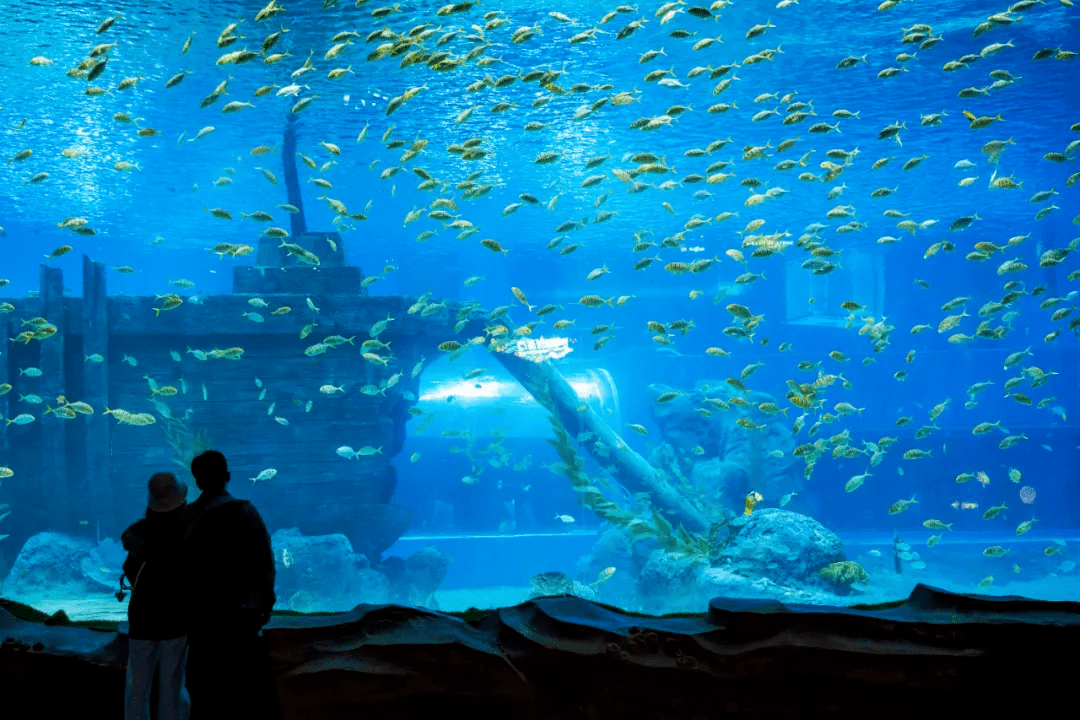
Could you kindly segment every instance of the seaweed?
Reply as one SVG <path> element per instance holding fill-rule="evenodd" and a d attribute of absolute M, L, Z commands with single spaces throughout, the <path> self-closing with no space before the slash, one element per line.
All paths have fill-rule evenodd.
<path fill-rule="evenodd" d="M 560 458 L 559 470 L 570 482 L 574 490 L 580 493 L 580 503 L 606 521 L 626 529 L 632 542 L 649 537 L 657 540 L 663 550 L 676 556 L 708 558 L 715 552 L 712 548 L 715 542 L 705 535 L 690 533 L 680 524 L 676 530 L 660 512 L 652 508 L 646 497 L 644 502 L 638 501 L 643 511 L 635 512 L 623 508 L 605 496 L 602 490 L 594 484 L 585 471 L 585 462 L 574 448 L 569 434 L 561 420 L 546 383 L 534 396 L 548 411 L 554 438 L 548 440 Z M 721 524 L 726 524 L 726 518 Z"/>
<path fill-rule="evenodd" d="M 198 455 L 212 447 L 209 433 L 204 429 L 198 429 L 193 432 L 186 415 L 183 419 L 159 412 L 162 421 L 161 426 L 168 442 L 173 451 L 173 462 L 184 470 L 189 472 L 192 460 Z"/>

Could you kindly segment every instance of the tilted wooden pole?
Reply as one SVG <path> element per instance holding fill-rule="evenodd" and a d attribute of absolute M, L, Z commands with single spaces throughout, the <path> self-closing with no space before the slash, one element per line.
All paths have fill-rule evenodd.
<path fill-rule="evenodd" d="M 674 526 L 681 522 L 688 531 L 706 532 L 710 524 L 704 514 L 698 509 L 671 484 L 663 472 L 653 467 L 646 459 L 630 448 L 602 417 L 590 409 L 578 413 L 577 408 L 582 402 L 561 372 L 548 360 L 537 363 L 506 352 L 496 352 L 495 357 L 522 386 L 542 404 L 550 397 L 560 420 L 571 435 L 585 431 L 593 433 L 597 439 L 612 449 L 610 457 L 600 457 L 595 450 L 595 442 L 584 443 L 585 449 L 601 464 L 611 466 L 616 480 L 632 492 L 648 492 L 655 507 L 669 512 L 669 520 Z"/>

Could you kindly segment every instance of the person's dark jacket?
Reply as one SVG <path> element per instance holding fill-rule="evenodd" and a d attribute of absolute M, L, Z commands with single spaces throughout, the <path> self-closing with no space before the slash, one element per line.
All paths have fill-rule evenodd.
<path fill-rule="evenodd" d="M 129 553 L 123 567 L 128 583 L 133 586 L 128 609 L 129 637 L 144 640 L 165 640 L 180 637 L 187 633 L 185 593 L 187 584 L 183 573 L 182 554 L 182 539 L 189 519 L 188 508 L 186 504 L 172 511 L 163 513 L 147 509 L 145 517 L 130 525 L 122 534 L 122 545 Z"/>
<path fill-rule="evenodd" d="M 187 594 L 190 626 L 189 635 L 215 634 L 225 631 L 257 632 L 269 619 L 276 598 L 274 587 L 276 573 L 270 537 L 262 518 L 251 502 L 234 498 L 224 490 L 220 492 L 205 492 L 187 508 L 192 522 L 184 549 L 185 568 L 191 581 Z"/>

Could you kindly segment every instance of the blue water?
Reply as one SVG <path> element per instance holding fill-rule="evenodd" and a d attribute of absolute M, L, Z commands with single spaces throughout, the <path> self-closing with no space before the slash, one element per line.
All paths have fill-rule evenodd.
<path fill-rule="evenodd" d="M 318 174 L 299 164 L 308 229 L 330 230 L 335 215 L 319 197 L 325 193 L 368 217 L 341 224 L 348 262 L 371 275 L 393 266 L 368 292 L 512 307 L 516 324 L 544 318 L 535 335 L 553 336 L 553 319 L 575 320 L 566 371 L 606 369 L 618 391 L 617 431 L 645 456 L 661 441 L 652 383 L 688 392 L 701 379 L 719 385 L 753 362 L 764 363 L 746 383 L 789 409 L 786 426 L 801 412 L 783 399 L 790 379 L 811 383 L 819 370 L 796 370 L 807 359 L 851 382 L 825 389 L 826 406 L 809 414 L 795 445 L 849 430 L 854 446 L 886 436 L 898 438 L 862 488 L 847 494 L 843 483 L 868 469 L 868 456 L 835 460 L 827 452 L 804 483 L 801 459 L 789 470 L 805 511 L 835 532 L 902 533 L 922 543 L 929 517 L 953 523 L 954 531 L 987 531 L 984 509 L 1008 502 L 1002 537 L 1035 514 L 1035 532 L 1062 538 L 1080 528 L 1077 334 L 1050 313 L 1074 305 L 1076 257 L 1043 269 L 1039 255 L 1080 235 L 1080 182 L 1066 188 L 1080 152 L 1061 164 L 1043 158 L 1079 138 L 1080 102 L 1074 79 L 1080 58 L 1032 60 L 1039 48 L 1080 51 L 1077 8 L 1050 1 L 1022 12 L 1023 20 L 972 37 L 972 29 L 1005 4 L 907 2 L 876 12 L 872 2 L 736 3 L 719 11 L 717 22 L 680 13 L 662 26 L 653 2 L 601 25 L 594 39 L 571 46 L 568 38 L 597 25 L 615 4 L 488 2 L 460 15 L 437 17 L 438 2 L 406 3 L 384 20 L 370 17 L 375 4 L 292 0 L 278 17 L 255 24 L 260 2 L 118 3 L 93 9 L 41 2 L 4 3 L 1 31 L 0 158 L 33 149 L 27 160 L 0 165 L 0 278 L 11 280 L 0 295 L 18 299 L 38 289 L 39 266 L 55 248 L 69 243 L 75 250 L 47 263 L 63 270 L 71 294 L 80 294 L 81 254 L 136 273 L 109 273 L 109 294 L 206 296 L 231 292 L 232 265 L 252 264 L 254 257 L 220 259 L 206 250 L 221 242 L 255 244 L 262 227 L 240 214 L 264 210 L 288 228 L 280 143 L 295 98 L 252 95 L 262 85 L 285 86 L 310 53 L 315 69 L 296 80 L 313 103 L 296 116 L 299 152 L 332 167 Z M 566 529 L 553 515 L 571 513 L 580 529 L 599 527 L 562 481 L 539 466 L 556 460 L 541 429 L 507 441 L 516 461 L 532 453 L 532 468 L 466 487 L 469 463 L 432 433 L 411 434 L 400 457 L 397 503 L 422 509 L 412 533 L 430 533 L 436 524 L 426 505 L 436 496 L 455 506 L 452 533 L 491 533 L 508 520 L 504 503 L 531 504 L 534 532 Z M 463 39 L 495 9 L 510 22 L 485 33 L 492 65 L 435 73 L 422 64 L 401 70 L 398 57 L 369 62 L 364 36 L 383 25 L 402 33 L 422 23 L 463 30 L 444 50 L 461 57 L 476 44 Z M 742 265 L 725 256 L 748 221 L 766 220 L 759 233 L 788 232 L 792 243 L 814 222 L 842 268 L 820 277 L 798 266 L 811 255 L 796 245 Z M 1001 299 L 1007 281 L 1020 281 L 1026 293 L 1006 310 L 1018 312 L 1003 339 L 948 343 L 950 333 L 974 334 L 982 304 Z M 535 109 L 536 82 L 468 93 L 470 82 L 536 69 L 561 69 L 560 87 L 589 83 L 591 92 L 561 94 Z M 64 75 L 101 42 L 117 43 L 97 84 L 111 90 L 98 98 L 83 95 L 87 82 Z M 278 64 L 214 65 L 223 52 L 251 48 L 283 25 L 289 29 L 272 52 L 291 53 Z M 481 229 L 466 239 L 426 216 L 404 226 L 408 211 L 454 196 L 458 215 Z M 845 323 L 847 299 L 895 328 L 881 353 Z M 638 177 L 653 186 L 634 194 L 610 170 L 636 167 L 627 155 L 648 152 L 664 158 L 674 172 Z M 752 341 L 723 335 L 732 301 L 765 315 Z M 799 181 L 836 147 L 859 154 L 833 183 Z M 1004 395 L 1003 384 L 1031 365 L 1057 374 L 1039 388 L 1019 384 L 1031 407 Z M 651 340 L 646 322 L 693 319 L 695 328 L 664 349 Z M 730 160 L 728 181 L 658 188 L 719 161 Z M 787 127 L 779 100 L 753 101 L 764 92 L 810 104 L 817 115 Z M 658 247 L 694 214 L 711 219 L 727 210 L 739 216 L 686 231 L 679 248 Z M 676 103 L 692 107 L 667 126 L 647 132 L 628 128 L 637 118 L 659 116 Z M 901 43 L 905 27 L 926 22 L 942 40 L 928 49 Z M 866 409 L 806 435 L 817 416 L 840 401 Z M 989 86 L 991 70 L 1008 70 L 1016 82 L 971 100 L 957 97 L 962 88 Z M 573 120 L 577 108 L 636 88 L 635 101 Z M 453 187 L 478 170 L 495 189 L 479 199 L 465 200 Z M 979 241 L 1000 245 L 1022 234 L 1028 238 L 980 263 L 965 259 Z M 956 72 L 943 72 L 944 64 L 1005 41 L 1013 44 Z M 746 208 L 749 177 L 788 193 Z M 721 259 L 702 274 L 673 275 L 663 265 L 717 256 Z M 444 148 L 481 137 L 485 158 L 466 162 Z M 882 213 L 889 208 L 934 224 L 911 235 Z M 1002 451 L 1000 431 L 972 435 L 976 423 L 998 421 L 1022 442 Z M 536 319 L 510 293 L 520 287 L 533 305 L 562 304 L 560 312 Z M 430 142 L 392 178 L 380 179 L 417 137 Z M 412 168 L 421 167 L 449 187 L 446 192 L 420 192 Z M 82 238 L 56 226 L 68 216 L 85 217 L 97 234 Z M 479 356 L 428 371 L 444 379 L 488 362 Z M 914 439 L 932 406 L 951 399 L 929 438 Z M 323 60 L 334 33 L 359 33 L 339 57 Z M 687 77 L 692 67 L 741 64 L 722 78 Z M 146 139 L 112 117 L 120 111 L 161 132 Z M 649 71 L 672 68 L 683 89 L 643 81 Z M 221 50 L 214 42 L 225 25 L 240 18 L 239 41 Z M 622 307 L 585 308 L 578 298 L 632 296 Z M 596 352 L 590 327 L 614 322 L 614 339 Z M 994 165 L 979 149 L 994 140 L 1013 140 Z M 685 151 L 731 137 L 729 145 L 704 157 L 685 157 Z M 385 112 L 389 98 L 426 85 L 390 117 Z M 972 131 L 963 111 L 1005 119 Z M 549 250 L 560 223 L 590 219 Z M 519 45 L 509 41 L 513 30 L 539 23 L 539 33 Z M 769 143 L 768 158 L 742 161 L 743 147 Z M 1020 189 L 989 189 L 993 172 L 1023 183 Z M 198 103 L 230 76 L 227 93 L 205 110 Z M 991 484 L 954 482 L 957 473 L 986 471 Z M 946 314 L 969 312 L 954 331 L 936 331 Z M 805 167 L 779 172 L 773 165 L 812 152 Z M 914 496 L 919 502 L 900 516 L 886 512 L 891 503 Z M 1031 357 L 1003 370 L 1005 356 L 1031 346 Z M 995 270 L 1007 259 L 1020 259 L 1028 269 L 1000 275 Z M 644 15 L 645 25 L 623 41 L 614 33 Z M 893 122 L 906 124 L 898 142 L 877 135 Z M 968 411 L 966 388 L 992 380 Z M 771 60 L 746 66 L 745 57 L 779 47 Z M 563 153 L 557 163 L 535 164 L 534 157 L 549 149 Z M 979 219 L 963 231 L 949 231 L 954 220 L 977 213 Z M 825 217 L 837 205 L 854 205 L 854 218 Z M 541 201 L 503 214 L 524 192 Z M 809 134 L 816 122 L 840 123 L 838 132 Z M 866 63 L 837 70 L 841 58 L 866 54 Z M 930 459 L 902 460 L 912 447 L 933 451 Z M 767 21 L 776 26 L 747 41 L 746 30 Z M 233 114 L 221 114 L 230 100 L 255 103 Z M 123 17 L 99 36 L 96 25 L 117 12 Z M 924 257 L 931 244 L 948 241 L 955 249 Z M 638 232 L 658 246 L 631 252 Z M 921 126 L 920 116 L 941 111 L 941 125 Z M 835 229 L 851 219 L 866 226 L 848 235 Z M 693 52 L 694 42 L 719 35 L 724 41 Z M 733 283 L 744 272 L 765 273 L 753 284 Z M 721 115 L 705 111 L 719 101 L 738 106 Z M 116 90 L 121 77 L 141 76 L 135 88 Z M 967 304 L 944 313 L 941 304 L 968 295 Z M 1057 191 L 1046 203 L 1028 202 L 1036 191 Z M 633 263 L 652 254 L 661 259 L 639 272 Z M 599 186 L 581 188 L 584 177 L 606 173 Z M 1024 485 L 1038 493 L 1028 506 L 1017 495 Z M 233 220 L 214 219 L 205 208 L 225 208 Z M 499 241 L 506 255 L 482 247 L 484 237 Z M 649 428 L 647 438 L 622 428 L 629 422 Z M 489 112 L 500 100 L 517 104 L 506 113 Z M 585 159 L 606 155 L 604 165 L 585 170 Z M 618 213 L 600 225 L 592 220 L 601 209 Z M 257 144 L 276 148 L 260 158 L 248 153 Z M 713 97 L 715 83 L 734 77 L 729 89 Z M 184 70 L 191 73 L 169 90 L 165 81 Z M 86 151 L 78 160 L 59 155 L 73 146 Z M 181 277 L 196 283 L 187 291 L 168 284 Z M 342 80 L 326 79 L 331 68 L 349 68 Z M 978 502 L 978 510 L 955 510 L 952 502 Z M 119 160 L 139 164 L 136 171 L 113 170 Z M 729 357 L 705 356 L 705 347 L 722 347 Z M 839 108 L 859 113 L 858 119 L 835 119 Z M 642 65 L 643 52 L 662 49 L 664 54 Z M 887 67 L 905 68 L 893 78 L 876 77 Z M 611 272 L 587 282 L 589 271 L 606 266 Z M 547 124 L 539 133 L 522 129 L 531 120 Z M 774 109 L 780 113 L 752 123 L 754 113 Z M 917 169 L 903 171 L 904 162 L 925 155 Z M 828 189 L 844 183 L 843 195 L 829 201 Z M 878 188 L 897 189 L 889 198 L 871 198 Z M 453 120 L 472 105 L 475 112 L 459 126 Z M 783 154 L 775 146 L 792 137 L 799 140 Z M 278 186 L 269 185 L 258 167 L 276 174 Z M 571 16 L 572 25 L 549 17 L 551 10 Z M 316 176 L 333 183 L 328 191 L 308 181 Z M 1059 207 L 1037 222 L 1036 212 L 1052 204 Z M 697 34 L 682 40 L 669 35 L 681 28 Z M 1048 298 L 1064 298 L 1053 309 L 1039 309 Z M 341 146 L 332 156 L 320 142 Z"/>

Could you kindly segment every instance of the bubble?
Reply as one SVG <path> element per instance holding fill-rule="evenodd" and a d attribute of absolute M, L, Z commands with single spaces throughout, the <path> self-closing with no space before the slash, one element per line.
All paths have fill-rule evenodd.
<path fill-rule="evenodd" d="M 1026 486 L 1021 489 L 1020 494 L 1020 498 L 1025 504 L 1029 504 L 1033 502 L 1036 496 L 1036 492 L 1031 486 Z"/>

